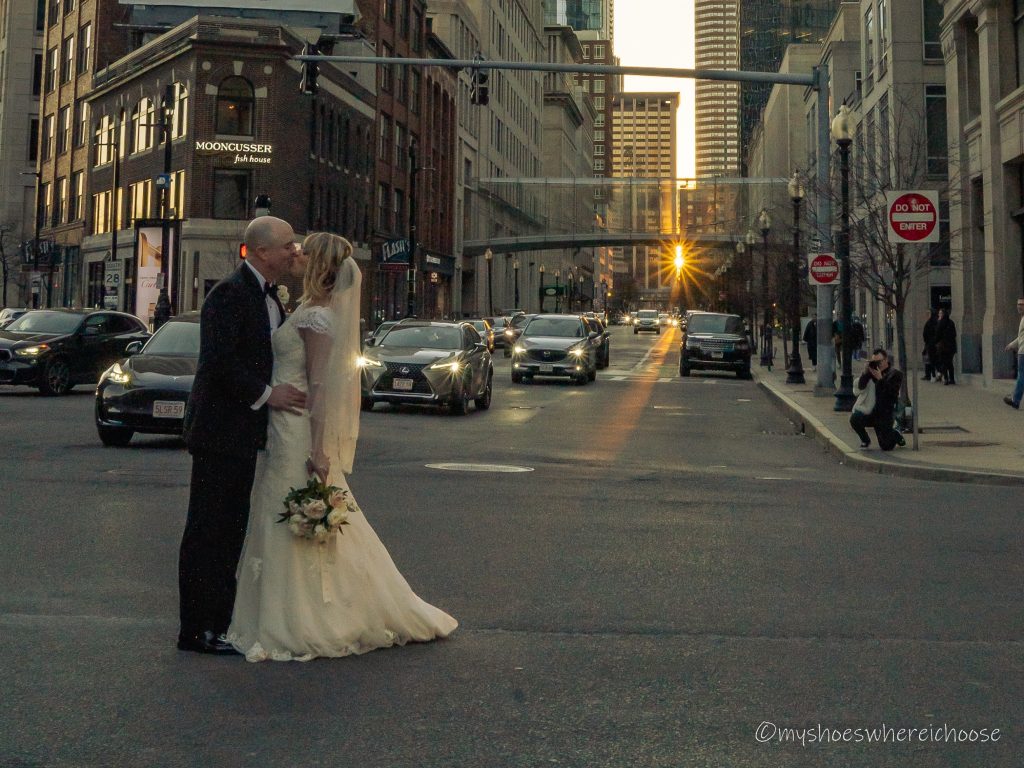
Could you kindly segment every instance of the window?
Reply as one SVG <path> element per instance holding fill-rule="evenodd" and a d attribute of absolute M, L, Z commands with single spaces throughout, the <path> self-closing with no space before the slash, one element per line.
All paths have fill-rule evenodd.
<path fill-rule="evenodd" d="M 220 219 L 248 219 L 248 202 L 250 197 L 251 179 L 251 171 L 247 170 L 223 169 L 214 169 L 214 194 L 213 217 Z"/>
<path fill-rule="evenodd" d="M 53 211 L 53 187 L 51 183 L 47 182 L 40 185 L 40 192 L 42 207 L 42 222 L 43 226 L 51 226 Z"/>
<path fill-rule="evenodd" d="M 57 191 L 53 216 L 53 225 L 56 226 L 67 222 L 66 216 L 67 210 L 68 188 L 68 178 L 62 177 L 56 181 Z"/>
<path fill-rule="evenodd" d="M 58 113 L 57 136 L 57 153 L 64 153 L 69 147 L 71 128 L 71 106 L 63 106 Z"/>
<path fill-rule="evenodd" d="M 33 96 L 39 96 L 41 92 L 43 71 L 43 56 L 40 52 L 34 55 L 33 68 L 33 77 L 32 92 Z"/>
<path fill-rule="evenodd" d="M 64 0 L 64 13 L 68 14 L 74 11 L 75 7 L 75 0 Z"/>
<path fill-rule="evenodd" d="M 93 234 L 102 234 L 110 231 L 110 218 L 111 191 L 110 190 L 92 195 L 92 216 L 91 225 Z"/>
<path fill-rule="evenodd" d="M 409 77 L 409 92 L 408 107 L 411 113 L 418 113 L 419 109 L 421 85 L 421 75 L 418 70 L 410 68 Z"/>
<path fill-rule="evenodd" d="M 406 75 L 408 68 L 403 66 L 395 67 L 395 98 L 400 102 L 405 103 L 407 96 L 406 87 L 407 79 Z"/>
<path fill-rule="evenodd" d="M 171 133 L 171 138 L 174 139 L 185 137 L 187 131 L 188 113 L 188 91 L 186 87 L 183 83 L 177 82 L 173 84 L 173 95 L 172 99 L 173 111 Z"/>
<path fill-rule="evenodd" d="M 942 85 L 925 85 L 925 122 L 927 157 L 926 166 L 926 174 L 931 175 L 946 175 L 948 168 L 948 156 L 946 110 L 946 87 Z"/>
<path fill-rule="evenodd" d="M 56 85 L 58 61 L 58 51 L 56 47 L 48 49 L 46 56 L 45 85 L 45 91 L 48 93 L 54 90 Z"/>
<path fill-rule="evenodd" d="M 605 93 L 605 81 L 602 79 L 595 79 L 593 82 L 593 89 L 594 93 Z"/>
<path fill-rule="evenodd" d="M 880 156 L 879 160 L 880 166 L 880 180 L 882 185 L 887 186 L 891 183 L 891 155 L 889 121 L 888 93 L 884 93 L 879 101 L 879 131 L 880 135 L 879 146 Z"/>
<path fill-rule="evenodd" d="M 878 19 L 879 47 L 878 45 L 880 59 L 884 58 L 889 44 L 888 37 L 888 0 L 879 0 L 878 5 Z"/>
<path fill-rule="evenodd" d="M 872 74 L 874 66 L 874 14 L 873 7 L 869 6 L 864 15 L 864 64 L 868 79 L 869 86 L 872 81 Z"/>
<path fill-rule="evenodd" d="M 404 151 L 406 139 L 405 140 L 406 129 L 402 126 L 396 124 L 394 132 L 394 154 L 393 165 L 397 168 L 405 170 L 406 166 L 406 154 Z"/>
<path fill-rule="evenodd" d="M 378 184 L 378 228 L 383 231 L 387 231 L 390 229 L 389 204 L 389 190 L 386 184 Z"/>
<path fill-rule="evenodd" d="M 151 209 L 152 197 L 152 179 L 129 185 L 129 222 L 133 223 L 138 219 L 143 219 L 148 217 Z"/>
<path fill-rule="evenodd" d="M 392 65 L 387 64 L 380 67 L 381 75 L 381 89 L 385 91 L 393 91 L 393 72 Z M 385 42 L 382 46 L 382 56 L 386 58 L 390 58 L 394 56 L 393 49 Z"/>
<path fill-rule="evenodd" d="M 135 153 L 142 152 L 152 148 L 154 141 L 156 117 L 155 105 L 152 99 L 145 98 L 133 107 L 131 118 L 131 151 Z"/>
<path fill-rule="evenodd" d="M 92 44 L 92 23 L 81 26 L 79 33 L 79 39 L 77 69 L 78 74 L 82 74 L 89 71 L 91 62 Z"/>
<path fill-rule="evenodd" d="M 391 132 L 391 120 L 382 116 L 380 126 L 378 159 L 387 161 L 390 142 Z"/>
<path fill-rule="evenodd" d="M 48 6 L 47 19 L 49 25 L 51 26 L 57 23 L 60 17 L 60 0 L 49 0 Z"/>
<path fill-rule="evenodd" d="M 84 175 L 82 171 L 77 171 L 72 173 L 70 180 L 70 195 L 68 203 L 68 215 L 67 220 L 70 222 L 76 221 L 81 218 L 83 213 Z"/>
<path fill-rule="evenodd" d="M 166 218 L 175 218 L 180 219 L 184 218 L 185 202 L 185 171 L 181 170 L 171 174 L 171 181 L 169 193 L 169 198 L 170 210 L 165 212 Z"/>
<path fill-rule="evenodd" d="M 412 15 L 412 48 L 414 52 L 420 52 L 423 47 L 423 19 L 422 14 L 419 9 L 414 8 Z"/>
<path fill-rule="evenodd" d="M 87 135 L 88 117 L 88 105 L 80 101 L 75 107 L 77 114 L 73 130 L 73 144 L 76 148 L 84 146 L 85 140 Z"/>
<path fill-rule="evenodd" d="M 594 98 L 594 106 L 597 111 L 604 110 L 605 106 L 605 99 L 602 95 Z"/>
<path fill-rule="evenodd" d="M 94 132 L 94 166 L 102 165 L 111 162 L 114 156 L 114 146 L 115 134 L 113 117 L 105 114 L 96 124 Z"/>
<path fill-rule="evenodd" d="M 595 44 L 594 49 L 594 59 L 604 59 L 605 55 L 605 46 L 602 44 Z"/>
<path fill-rule="evenodd" d="M 61 72 L 61 84 L 66 83 L 70 81 L 74 74 L 75 59 L 74 58 L 74 36 L 69 36 L 63 40 L 62 47 Z"/>
<path fill-rule="evenodd" d="M 253 120 L 254 94 L 252 86 L 247 80 L 241 77 L 234 76 L 227 78 L 220 83 L 216 104 L 216 133 L 235 136 L 253 136 Z"/>
<path fill-rule="evenodd" d="M 33 163 L 38 160 L 39 148 L 39 119 L 33 116 L 30 120 L 29 138 L 28 147 L 29 145 L 28 160 Z"/>
<path fill-rule="evenodd" d="M 394 224 L 396 228 L 402 227 L 405 222 L 404 209 L 404 195 L 401 190 L 393 189 L 392 209 L 392 213 Z"/>
<path fill-rule="evenodd" d="M 384 20 L 393 23 L 395 16 L 395 0 L 384 0 L 383 5 L 383 16 Z"/>
<path fill-rule="evenodd" d="M 54 155 L 55 122 L 54 115 L 50 114 L 43 119 L 43 131 L 41 143 L 41 159 L 45 161 Z"/>
<path fill-rule="evenodd" d="M 924 58 L 929 59 L 939 59 L 943 59 L 940 33 L 943 11 L 940 0 L 923 0 L 923 20 Z M 1015 18 L 1017 8 L 1020 4 L 1019 0 L 1015 0 Z"/>

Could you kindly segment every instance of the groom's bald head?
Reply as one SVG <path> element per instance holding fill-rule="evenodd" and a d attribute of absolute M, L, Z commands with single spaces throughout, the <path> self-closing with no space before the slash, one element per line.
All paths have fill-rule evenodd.
<path fill-rule="evenodd" d="M 247 227 L 244 236 L 248 259 L 252 264 L 267 280 L 274 281 L 286 274 L 294 256 L 294 246 L 295 234 L 291 226 L 284 220 L 271 216 L 261 216 L 251 221 Z"/>

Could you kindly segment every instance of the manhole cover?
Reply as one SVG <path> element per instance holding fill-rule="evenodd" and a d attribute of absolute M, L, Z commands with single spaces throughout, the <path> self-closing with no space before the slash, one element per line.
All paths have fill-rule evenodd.
<path fill-rule="evenodd" d="M 967 440 L 952 440 L 948 441 L 937 441 L 928 443 L 929 446 L 940 447 L 962 448 L 985 447 L 999 446 L 998 442 Z"/>
<path fill-rule="evenodd" d="M 449 471 L 474 472 L 503 473 L 512 473 L 533 472 L 533 468 L 510 465 L 484 464 L 464 463 L 440 463 L 438 464 L 430 464 L 424 465 L 428 468 Z"/>

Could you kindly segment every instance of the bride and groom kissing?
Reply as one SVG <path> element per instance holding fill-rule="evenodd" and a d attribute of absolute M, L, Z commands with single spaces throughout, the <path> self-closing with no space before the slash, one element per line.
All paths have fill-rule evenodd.
<path fill-rule="evenodd" d="M 313 478 L 350 496 L 346 476 L 350 474 L 358 435 L 360 387 L 358 366 L 361 275 L 348 240 L 326 232 L 310 233 L 297 248 L 293 228 L 281 219 L 265 215 L 250 222 L 245 233 L 247 260 L 208 293 L 201 311 L 199 362 L 185 416 L 184 438 L 192 457 L 190 499 L 179 559 L 180 625 L 178 649 L 202 653 L 243 655 L 249 660 L 301 660 L 357 654 L 397 644 L 446 637 L 458 627 L 454 618 L 420 599 L 411 589 L 357 505 L 350 501 L 344 529 L 315 539 L 297 536 L 294 527 L 278 524 L 287 495 Z M 273 282 L 290 274 L 303 279 L 303 295 L 296 311 L 286 316 Z"/>

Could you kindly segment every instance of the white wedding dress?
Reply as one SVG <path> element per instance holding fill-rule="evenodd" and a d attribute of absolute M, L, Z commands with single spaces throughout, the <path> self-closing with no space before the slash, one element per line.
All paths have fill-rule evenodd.
<path fill-rule="evenodd" d="M 360 510 L 349 513 L 349 525 L 323 543 L 298 537 L 278 521 L 288 490 L 304 486 L 309 478 L 306 467 L 312 441 L 309 412 L 298 415 L 271 409 L 266 449 L 259 456 L 252 496 L 248 529 L 237 573 L 237 594 L 227 640 L 250 661 L 277 660 L 305 661 L 318 657 L 340 657 L 413 641 L 428 641 L 447 636 L 457 628 L 457 620 L 422 600 L 412 590 Z M 326 307 L 302 305 L 273 335 L 274 368 L 273 384 L 289 383 L 307 392 L 306 350 L 299 328 L 331 335 L 332 316 Z M 348 489 L 343 472 L 332 464 L 328 483 Z"/>

